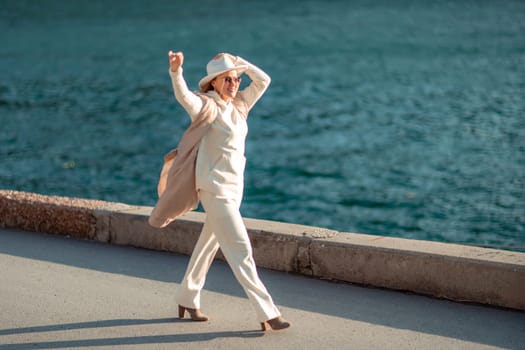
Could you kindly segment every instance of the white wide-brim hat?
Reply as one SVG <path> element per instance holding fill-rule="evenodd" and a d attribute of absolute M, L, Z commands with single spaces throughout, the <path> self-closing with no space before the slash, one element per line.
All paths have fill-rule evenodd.
<path fill-rule="evenodd" d="M 216 59 L 215 58 L 208 62 L 206 67 L 207 75 L 198 82 L 202 92 L 208 90 L 210 82 L 215 78 L 221 74 L 225 73 L 232 70 L 236 70 L 239 75 L 248 69 L 248 65 L 240 65 L 236 66 L 234 62 L 226 55 L 222 55 L 222 56 Z"/>

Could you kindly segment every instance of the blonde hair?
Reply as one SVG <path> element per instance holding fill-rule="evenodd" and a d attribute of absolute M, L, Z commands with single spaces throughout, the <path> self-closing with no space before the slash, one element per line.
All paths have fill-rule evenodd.
<path fill-rule="evenodd" d="M 205 93 L 209 92 L 210 91 L 214 90 L 214 86 L 213 88 L 212 83 L 216 78 L 214 78 L 203 87 L 202 87 L 201 91 Z"/>

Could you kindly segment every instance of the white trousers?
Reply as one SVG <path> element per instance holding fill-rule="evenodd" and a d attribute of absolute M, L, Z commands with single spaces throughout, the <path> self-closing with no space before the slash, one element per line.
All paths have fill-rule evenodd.
<path fill-rule="evenodd" d="M 252 256 L 252 249 L 247 232 L 239 210 L 240 206 L 240 197 L 238 200 L 221 197 L 209 192 L 200 190 L 199 197 L 206 213 L 206 218 L 202 231 L 191 256 L 187 270 L 179 288 L 176 297 L 178 304 L 190 308 L 200 309 L 200 297 L 207 273 L 218 249 L 220 247 L 235 276 L 255 308 L 259 321 L 263 322 L 281 315 L 258 275 L 256 270 L 256 266 Z"/>

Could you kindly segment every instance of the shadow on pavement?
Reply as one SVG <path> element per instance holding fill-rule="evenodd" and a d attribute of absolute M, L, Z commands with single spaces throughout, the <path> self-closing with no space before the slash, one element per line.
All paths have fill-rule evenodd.
<path fill-rule="evenodd" d="M 23 334 L 43 332 L 48 332 L 69 330 L 108 327 L 130 326 L 137 325 L 158 324 L 180 322 L 192 322 L 188 319 L 168 318 L 162 318 L 158 319 L 121 319 L 107 320 L 83 322 L 64 324 L 39 326 L 7 329 L 0 329 L 0 336 L 16 334 Z"/>
<path fill-rule="evenodd" d="M 264 336 L 264 333 L 260 331 L 230 331 L 226 332 L 217 332 L 205 333 L 183 334 L 144 336 L 105 338 L 72 340 L 41 342 L 35 342 L 0 345 L 0 349 L 12 350 L 23 349 L 50 349 L 69 348 L 92 347 L 106 347 L 124 345 L 170 344 L 183 343 L 190 343 L 198 341 L 207 341 L 219 338 L 255 338 Z M 101 321 L 103 323 L 115 321 Z"/>

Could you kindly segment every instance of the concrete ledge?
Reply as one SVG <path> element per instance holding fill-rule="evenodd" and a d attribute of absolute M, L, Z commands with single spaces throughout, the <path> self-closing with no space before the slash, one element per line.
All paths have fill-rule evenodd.
<path fill-rule="evenodd" d="M 525 254 L 521 253 L 434 242 L 409 240 L 400 238 L 342 234 L 329 240 L 317 240 L 313 242 L 310 253 L 314 275 L 384 288 L 403 290 L 454 300 L 481 303 L 525 310 Z"/>
<path fill-rule="evenodd" d="M 95 237 L 97 229 L 97 220 L 93 215 L 93 211 L 109 204 L 107 202 L 63 197 L 47 196 L 31 193 L 12 191 L 0 191 L 0 225 L 4 227 L 11 227 L 29 231 L 53 233 L 57 234 L 68 235 L 78 238 L 92 239 Z"/>
<path fill-rule="evenodd" d="M 252 219 L 245 219 L 254 250 L 254 257 L 258 266 L 283 271 L 298 273 L 320 278 L 331 279 L 377 287 L 408 291 L 451 300 L 473 302 L 516 309 L 525 311 L 525 253 L 482 248 L 451 244 L 349 233 L 343 233 L 315 227 Z M 148 225 L 147 220 L 152 208 L 100 201 L 41 195 L 12 191 L 0 191 L 0 226 L 32 231 L 59 234 L 117 244 L 167 251 L 190 255 L 203 225 L 204 213 L 190 212 L 163 229 L 157 229 Z"/>

